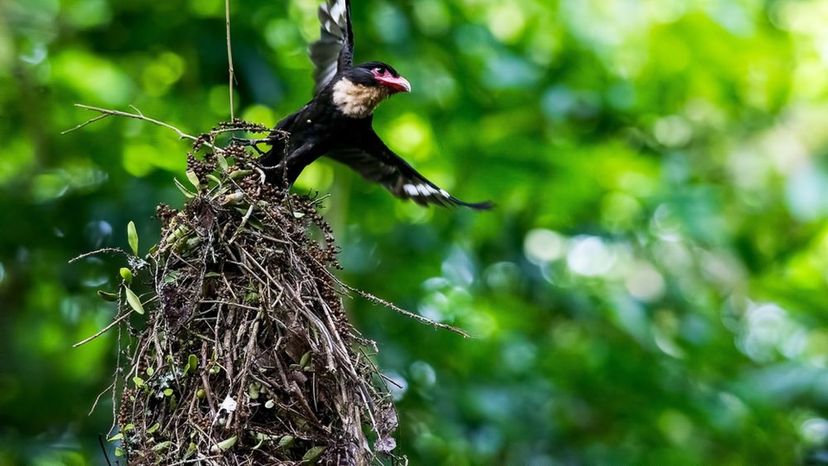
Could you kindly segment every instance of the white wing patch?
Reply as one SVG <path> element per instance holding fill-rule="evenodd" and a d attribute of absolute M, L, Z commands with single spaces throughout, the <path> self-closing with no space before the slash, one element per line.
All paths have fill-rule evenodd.
<path fill-rule="evenodd" d="M 348 43 L 349 22 L 348 17 L 348 2 L 344 0 L 326 0 L 320 5 L 318 14 L 321 32 L 320 39 L 310 46 L 310 56 L 315 68 L 314 75 L 316 83 L 316 93 L 328 85 L 339 69 L 339 61 L 341 53 L 352 46 Z M 350 57 L 347 61 L 350 67 Z"/>
<path fill-rule="evenodd" d="M 337 0 L 335 4 L 330 8 L 329 12 L 332 18 L 339 24 L 343 24 L 343 15 L 346 11 L 346 7 L 345 0 Z M 326 4 L 322 6 L 327 6 Z"/>
<path fill-rule="evenodd" d="M 450 194 L 446 191 L 442 189 L 439 189 L 427 184 L 406 184 L 402 186 L 406 194 L 412 197 L 416 197 L 420 196 L 427 197 L 438 194 L 446 198 L 450 198 Z"/>
<path fill-rule="evenodd" d="M 420 205 L 463 206 L 481 210 L 492 208 L 492 203 L 466 203 L 450 195 L 449 192 L 435 185 L 424 177 L 392 151 L 386 147 L 375 133 L 370 132 L 364 147 L 344 147 L 326 154 L 331 158 L 350 167 L 367 179 L 381 184 L 398 198 L 412 200 Z"/>
<path fill-rule="evenodd" d="M 407 184 L 403 186 L 404 191 L 410 196 L 416 196 L 418 195 L 418 191 L 416 186 L 412 184 Z"/>

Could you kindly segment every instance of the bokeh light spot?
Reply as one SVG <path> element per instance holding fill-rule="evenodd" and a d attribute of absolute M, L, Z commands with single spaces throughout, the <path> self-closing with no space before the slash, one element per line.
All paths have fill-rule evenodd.
<path fill-rule="evenodd" d="M 413 4 L 415 18 L 420 29 L 427 34 L 434 35 L 445 33 L 451 25 L 451 18 L 450 13 L 445 3 L 435 0 L 419 0 Z"/>
<path fill-rule="evenodd" d="M 553 231 L 545 229 L 534 229 L 527 234 L 524 240 L 524 253 L 527 259 L 531 262 L 539 265 L 547 262 L 551 262 L 559 259 L 565 255 L 567 241 L 565 237 Z"/>
<path fill-rule="evenodd" d="M 821 444 L 828 440 L 828 420 L 821 418 L 812 418 L 804 421 L 800 428 L 803 438 L 809 443 L 814 445 Z"/>
<path fill-rule="evenodd" d="M 660 272 L 649 263 L 642 261 L 634 263 L 625 280 L 625 285 L 629 293 L 635 298 L 645 302 L 651 302 L 657 300 L 663 296 L 665 289 L 665 282 Z"/>
<path fill-rule="evenodd" d="M 110 62 L 81 49 L 69 49 L 60 53 L 51 61 L 56 81 L 65 85 L 77 93 L 79 97 L 95 102 L 102 102 L 108 105 L 120 106 L 128 103 L 133 93 L 133 84 L 130 78 L 121 68 Z"/>
<path fill-rule="evenodd" d="M 526 19 L 524 11 L 515 2 L 504 2 L 494 5 L 490 10 L 488 16 L 488 21 L 489 27 L 493 34 L 500 40 L 507 43 L 512 43 L 520 38 L 525 29 L 526 23 Z"/>
<path fill-rule="evenodd" d="M 413 382 L 422 387 L 428 388 L 435 384 L 437 379 L 435 370 L 431 365 L 423 361 L 417 361 L 411 364 L 409 371 Z"/>
<path fill-rule="evenodd" d="M 77 28 L 89 28 L 105 24 L 111 20 L 112 12 L 106 0 L 79 0 L 71 2 L 71 6 L 65 5 L 62 9 L 62 15 L 66 18 L 68 23 Z"/>
<path fill-rule="evenodd" d="M 662 144 L 668 147 L 678 147 L 686 145 L 691 139 L 693 135 L 693 129 L 684 118 L 677 116 L 669 116 L 658 120 L 655 125 L 654 132 L 656 139 Z"/>
<path fill-rule="evenodd" d="M 428 122 L 417 115 L 412 113 L 404 113 L 391 122 L 387 131 L 389 143 L 393 149 L 412 157 L 416 160 L 423 160 L 428 159 L 434 149 L 433 142 L 432 128 Z"/>
<path fill-rule="evenodd" d="M 247 107 L 242 115 L 243 120 L 254 122 L 269 127 L 273 127 L 277 122 L 276 116 L 272 109 L 264 105 L 257 104 Z"/>
<path fill-rule="evenodd" d="M 294 185 L 297 190 L 306 192 L 313 191 L 324 191 L 329 190 L 334 180 L 333 168 L 326 163 L 317 162 L 306 167 L 296 181 Z"/>
<path fill-rule="evenodd" d="M 612 250 L 608 247 L 601 238 L 590 236 L 581 236 L 573 239 L 573 244 L 567 255 L 567 263 L 570 269 L 577 274 L 589 277 L 594 277 L 603 275 L 610 271 L 616 261 L 616 257 Z"/>
<path fill-rule="evenodd" d="M 208 17 L 224 17 L 224 0 L 189 0 L 189 10 L 197 16 Z"/>
<path fill-rule="evenodd" d="M 148 94 L 154 96 L 161 96 L 167 93 L 172 85 L 180 79 L 184 72 L 185 67 L 184 62 L 181 57 L 174 53 L 170 52 L 164 52 L 144 68 L 142 75 L 142 82 L 144 91 Z"/>

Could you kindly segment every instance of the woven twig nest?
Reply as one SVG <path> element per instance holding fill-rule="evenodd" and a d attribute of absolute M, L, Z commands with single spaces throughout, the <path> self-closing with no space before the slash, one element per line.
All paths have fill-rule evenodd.
<path fill-rule="evenodd" d="M 118 454 L 130 464 L 196 464 L 219 465 L 262 464 L 369 464 L 383 457 L 393 462 L 396 414 L 381 377 L 367 355 L 376 351 L 374 343 L 361 337 L 349 323 L 340 300 L 344 289 L 328 269 L 337 266 L 331 230 L 317 212 L 318 200 L 296 195 L 264 182 L 263 169 L 237 144 L 216 150 L 213 139 L 227 127 L 201 137 L 188 158 L 190 186 L 178 185 L 188 198 L 180 213 L 161 205 L 157 211 L 163 225 L 162 238 L 146 260 L 133 260 L 133 264 L 144 264 L 132 287 L 139 293 L 142 274 L 151 288 L 140 296 L 128 290 L 139 302 L 123 300 L 121 315 L 141 309 L 145 317 L 128 325 L 132 337 L 122 352 L 125 356 L 119 379 L 122 387 L 117 419 Z M 213 148 L 201 160 L 192 155 L 207 147 Z"/>

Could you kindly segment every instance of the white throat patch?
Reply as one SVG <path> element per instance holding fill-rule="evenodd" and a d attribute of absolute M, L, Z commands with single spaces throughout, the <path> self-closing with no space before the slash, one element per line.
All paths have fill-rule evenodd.
<path fill-rule="evenodd" d="M 342 78 L 334 84 L 332 98 L 333 102 L 342 113 L 353 118 L 364 118 L 370 115 L 381 101 L 390 96 L 390 91 L 383 86 L 367 86 L 354 83 L 346 78 Z"/>

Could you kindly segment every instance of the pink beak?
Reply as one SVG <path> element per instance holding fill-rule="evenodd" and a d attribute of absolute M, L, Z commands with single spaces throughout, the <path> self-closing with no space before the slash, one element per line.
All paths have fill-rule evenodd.
<path fill-rule="evenodd" d="M 389 74 L 375 76 L 377 82 L 390 89 L 395 93 L 400 92 L 410 92 L 412 88 L 408 80 L 401 76 L 394 77 Z"/>

